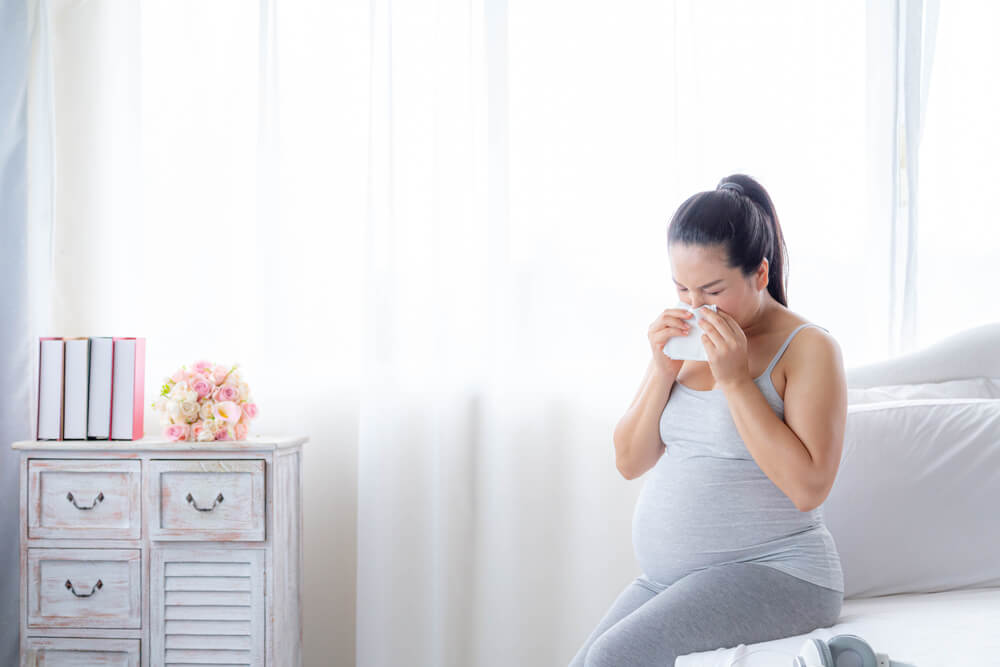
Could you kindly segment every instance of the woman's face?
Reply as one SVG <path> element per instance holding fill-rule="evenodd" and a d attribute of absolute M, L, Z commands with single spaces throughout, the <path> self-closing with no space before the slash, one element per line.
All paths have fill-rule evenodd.
<path fill-rule="evenodd" d="M 755 275 L 745 279 L 740 269 L 727 267 L 723 246 L 700 246 L 674 243 L 669 246 L 669 254 L 672 267 L 672 278 L 679 300 L 694 308 L 707 304 L 713 305 L 732 316 L 745 328 L 755 319 L 762 305 L 762 289 L 766 295 L 766 260 Z"/>

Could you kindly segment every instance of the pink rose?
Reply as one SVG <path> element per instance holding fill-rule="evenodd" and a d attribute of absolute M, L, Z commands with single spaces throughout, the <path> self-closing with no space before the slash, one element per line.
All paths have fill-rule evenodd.
<path fill-rule="evenodd" d="M 226 441 L 231 440 L 229 433 L 229 428 L 221 428 L 216 432 L 215 439 L 218 441 Z"/>
<path fill-rule="evenodd" d="M 170 378 L 174 383 L 178 383 L 187 379 L 187 371 L 184 369 L 178 369 Z"/>
<path fill-rule="evenodd" d="M 211 382 L 204 378 L 199 378 L 194 380 L 190 388 L 197 393 L 199 398 L 202 398 L 211 393 L 213 387 Z"/>
<path fill-rule="evenodd" d="M 234 386 L 230 384 L 221 385 L 217 394 L 216 395 L 216 400 L 225 401 L 236 401 L 239 397 L 239 390 Z"/>
<path fill-rule="evenodd" d="M 174 441 L 186 440 L 188 435 L 189 427 L 187 424 L 170 424 L 165 430 L 165 435 L 169 440 Z"/>
<path fill-rule="evenodd" d="M 258 408 L 256 403 L 244 403 L 242 406 L 244 414 L 250 419 L 255 418 L 258 414 Z"/>
<path fill-rule="evenodd" d="M 222 401 L 214 405 L 213 411 L 215 419 L 228 424 L 232 424 L 237 422 L 241 415 L 240 406 L 234 402 L 230 401 Z"/>
<path fill-rule="evenodd" d="M 248 427 L 242 421 L 236 424 L 234 428 L 236 440 L 245 440 L 248 432 Z"/>
<path fill-rule="evenodd" d="M 230 369 L 220 365 L 215 367 L 212 374 L 214 382 L 217 384 L 222 384 L 224 381 Z"/>
<path fill-rule="evenodd" d="M 213 365 L 212 363 L 206 360 L 200 360 L 193 364 L 192 368 L 195 373 L 202 373 L 210 369 Z"/>

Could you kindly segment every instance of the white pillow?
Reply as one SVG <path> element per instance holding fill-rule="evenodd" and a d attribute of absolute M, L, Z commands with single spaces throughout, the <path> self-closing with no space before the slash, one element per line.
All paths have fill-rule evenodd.
<path fill-rule="evenodd" d="M 864 597 L 913 592 L 929 592 L 1000 585 L 1000 399 L 954 398 L 911 400 L 849 405 L 842 459 L 834 485 L 821 508 L 840 555 L 845 584 L 845 597 Z"/>
<path fill-rule="evenodd" d="M 929 383 L 891 385 L 856 388 L 848 387 L 848 404 L 852 404 L 930 398 L 1000 398 L 1000 379 L 977 377 Z"/>

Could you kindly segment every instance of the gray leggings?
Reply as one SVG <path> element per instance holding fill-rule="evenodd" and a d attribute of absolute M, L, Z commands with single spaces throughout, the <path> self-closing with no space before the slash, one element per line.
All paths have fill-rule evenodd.
<path fill-rule="evenodd" d="M 817 628 L 833 626 L 838 620 L 843 600 L 842 592 L 814 584 L 759 563 L 733 563 L 709 567 L 684 576 L 659 593 L 642 576 L 631 582 L 618 597 L 570 663 L 570 667 L 673 667 L 676 657 L 693 652 L 708 651 L 805 634 Z"/>

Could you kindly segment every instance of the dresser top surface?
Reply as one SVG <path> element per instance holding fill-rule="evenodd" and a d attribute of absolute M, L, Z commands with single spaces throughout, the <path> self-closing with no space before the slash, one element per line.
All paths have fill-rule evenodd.
<path fill-rule="evenodd" d="M 300 447 L 310 439 L 305 436 L 282 436 L 252 435 L 242 441 L 172 441 L 161 436 L 153 437 L 145 437 L 139 440 L 34 440 L 16 441 L 10 447 L 16 450 L 98 451 L 217 451 L 221 452 L 262 451 L 273 451 Z"/>

